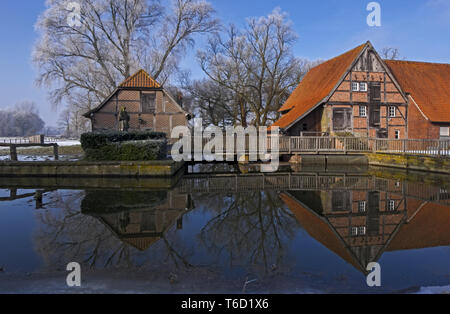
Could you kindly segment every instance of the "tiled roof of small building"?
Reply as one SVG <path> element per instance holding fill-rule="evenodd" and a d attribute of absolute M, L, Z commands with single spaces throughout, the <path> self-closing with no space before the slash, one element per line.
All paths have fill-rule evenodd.
<path fill-rule="evenodd" d="M 409 93 L 413 98 L 424 115 L 432 122 L 450 122 L 450 64 L 446 64 L 404 61 L 399 61 L 385 60 L 386 63 L 389 67 L 405 93 Z"/>
<path fill-rule="evenodd" d="M 133 75 L 128 78 L 123 82 L 119 85 L 119 88 L 161 88 L 160 84 L 155 80 L 145 71 L 141 69 Z"/>

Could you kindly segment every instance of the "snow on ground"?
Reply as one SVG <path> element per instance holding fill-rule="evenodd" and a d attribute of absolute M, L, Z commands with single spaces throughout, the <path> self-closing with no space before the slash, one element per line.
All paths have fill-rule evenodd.
<path fill-rule="evenodd" d="M 444 286 L 440 287 L 422 287 L 420 290 L 417 294 L 450 294 L 450 286 Z"/>
<path fill-rule="evenodd" d="M 30 156 L 18 155 L 18 161 L 25 162 L 35 162 L 50 161 L 54 161 L 54 156 Z M 72 156 L 61 156 L 59 157 L 60 161 L 77 161 L 80 159 Z M 8 155 L 6 156 L 0 156 L 0 161 L 10 161 L 10 156 Z"/>
<path fill-rule="evenodd" d="M 56 142 L 60 147 L 78 146 L 81 145 L 80 141 L 74 140 L 60 140 Z M 9 150 L 9 147 L 0 147 L 0 150 Z M 1 140 L 0 142 L 1 144 Z"/>
<path fill-rule="evenodd" d="M 72 140 L 67 140 L 63 141 L 57 141 L 57 144 L 60 146 L 76 146 L 81 145 L 80 141 Z"/>

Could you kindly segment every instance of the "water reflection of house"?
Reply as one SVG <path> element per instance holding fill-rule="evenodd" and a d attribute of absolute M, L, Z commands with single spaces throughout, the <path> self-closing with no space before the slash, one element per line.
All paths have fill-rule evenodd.
<path fill-rule="evenodd" d="M 433 204 L 415 199 L 403 197 L 400 192 L 403 187 L 398 185 L 399 193 L 371 191 L 335 191 L 313 192 L 287 192 L 281 194 L 281 198 L 290 209 L 304 229 L 314 238 L 336 254 L 362 272 L 367 273 L 366 268 L 369 263 L 378 261 L 384 252 L 426 248 L 450 245 L 450 210 L 448 206 Z"/>
<path fill-rule="evenodd" d="M 190 209 L 192 209 L 192 202 L 190 196 L 177 194 L 171 191 L 160 191 L 156 192 L 146 191 L 139 192 L 133 191 L 87 191 L 86 196 L 82 204 L 82 212 L 98 219 L 110 229 L 121 241 L 130 245 L 141 251 L 145 251 L 162 238 L 167 230 L 176 224 L 178 229 L 182 229 L 183 225 L 183 215 Z"/>

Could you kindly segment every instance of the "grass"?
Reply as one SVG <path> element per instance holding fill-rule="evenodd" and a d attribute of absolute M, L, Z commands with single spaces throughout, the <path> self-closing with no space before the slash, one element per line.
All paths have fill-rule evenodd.
<path fill-rule="evenodd" d="M 17 151 L 18 155 L 35 156 L 49 156 L 53 155 L 53 148 L 51 147 L 48 148 L 46 147 L 41 148 L 38 147 L 34 148 L 18 148 Z M 78 155 L 83 155 L 84 153 L 80 144 L 75 146 L 60 146 L 58 150 L 60 155 L 71 155 L 69 156 Z M 0 156 L 9 156 L 10 154 L 9 149 L 0 149 Z"/>

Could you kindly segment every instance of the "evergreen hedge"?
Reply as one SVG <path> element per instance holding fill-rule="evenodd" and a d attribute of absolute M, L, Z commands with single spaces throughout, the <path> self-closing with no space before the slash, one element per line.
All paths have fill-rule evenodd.
<path fill-rule="evenodd" d="M 165 133 L 147 132 L 107 132 L 105 133 L 96 132 L 92 133 L 87 133 L 82 135 L 81 140 L 82 147 L 85 153 L 86 160 L 93 161 L 143 161 L 162 160 L 167 158 L 167 142 Z"/>
<path fill-rule="evenodd" d="M 92 149 L 97 149 L 107 144 L 124 142 L 131 141 L 159 140 L 166 140 L 166 134 L 157 132 L 147 131 L 134 131 L 128 132 L 110 131 L 105 132 L 96 132 L 86 133 L 81 136 L 81 143 L 83 150 Z"/>

